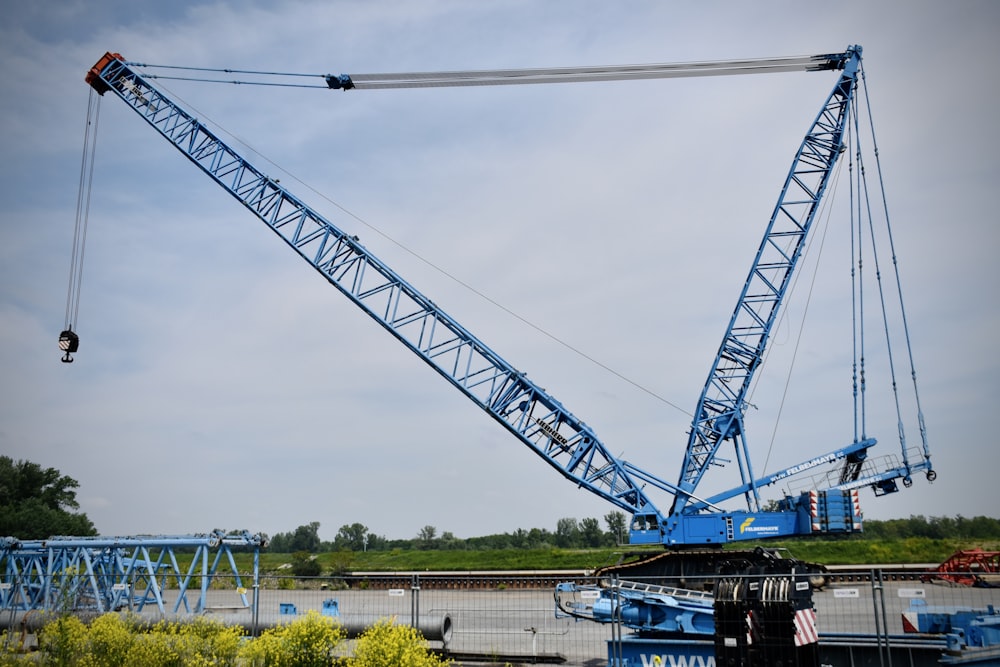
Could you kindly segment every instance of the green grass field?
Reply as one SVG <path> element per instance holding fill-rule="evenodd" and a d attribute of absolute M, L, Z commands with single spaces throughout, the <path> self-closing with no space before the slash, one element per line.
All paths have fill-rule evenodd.
<path fill-rule="evenodd" d="M 593 549 L 474 550 L 402 550 L 358 552 L 327 552 L 316 555 L 323 573 L 361 571 L 439 571 L 592 569 L 617 562 L 623 553 L 637 551 L 627 547 Z M 841 539 L 837 540 L 794 540 L 759 543 L 770 548 L 784 548 L 798 559 L 830 565 L 856 565 L 910 563 L 940 563 L 959 549 L 981 548 L 987 550 L 1000 550 L 1000 542 L 973 542 L 947 539 L 907 538 L 896 540 Z M 260 566 L 262 572 L 281 573 L 280 566 L 291 562 L 291 555 L 265 551 L 261 553 Z M 249 556 L 241 554 L 238 558 L 240 569 L 249 566 Z M 739 548 L 753 548 L 756 544 L 750 543 Z M 659 549 L 650 549 L 650 553 L 657 553 Z"/>

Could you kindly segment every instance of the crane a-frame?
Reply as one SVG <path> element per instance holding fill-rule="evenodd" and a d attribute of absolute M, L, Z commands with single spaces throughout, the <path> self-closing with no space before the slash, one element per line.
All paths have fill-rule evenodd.
<path fill-rule="evenodd" d="M 860 436 L 849 445 L 776 472 L 756 477 L 746 445 L 744 419 L 750 384 L 762 361 L 769 336 L 837 160 L 845 149 L 845 135 L 861 67 L 861 47 L 850 47 L 846 52 L 801 58 L 618 68 L 618 78 L 645 78 L 762 71 L 838 70 L 839 78 L 798 149 L 698 402 L 677 484 L 615 456 L 589 426 L 376 257 L 351 234 L 340 229 L 232 149 L 211 130 L 162 93 L 136 70 L 144 65 L 128 62 L 117 53 L 106 53 L 87 74 L 86 81 L 101 95 L 111 91 L 269 228 L 344 295 L 562 475 L 632 516 L 630 543 L 675 546 L 716 545 L 754 539 L 830 533 L 849 533 L 862 529 L 856 490 L 869 485 L 881 493 L 895 490 L 896 479 L 909 486 L 913 473 L 922 470 L 934 480 L 927 443 L 915 461 L 904 452 L 903 463 L 879 469 L 864 464 L 875 439 Z M 328 87 L 349 90 L 395 86 L 480 85 L 612 78 L 609 67 L 397 75 L 325 76 Z M 761 507 L 759 489 L 831 463 L 842 467 L 833 484 L 785 497 L 776 507 Z M 706 497 L 699 496 L 699 486 L 709 467 L 720 463 L 720 449 L 726 442 L 734 446 L 741 481 L 735 488 Z M 674 498 L 669 512 L 660 511 L 648 492 L 653 488 Z M 722 503 L 743 496 L 746 509 L 723 509 Z M 63 346 L 76 348 L 79 340 L 73 335 Z"/>

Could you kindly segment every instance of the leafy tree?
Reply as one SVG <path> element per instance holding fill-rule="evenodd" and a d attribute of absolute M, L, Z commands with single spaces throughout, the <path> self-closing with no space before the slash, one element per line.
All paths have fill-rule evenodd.
<path fill-rule="evenodd" d="M 576 518 L 562 518 L 557 521 L 557 525 L 555 537 L 557 547 L 566 548 L 577 546 L 579 540 L 580 530 Z"/>
<path fill-rule="evenodd" d="M 548 546 L 553 542 L 553 537 L 551 533 L 544 529 L 532 528 L 528 533 L 528 537 L 527 544 L 528 548 L 540 548 Z"/>
<path fill-rule="evenodd" d="M 419 532 L 417 538 L 420 548 L 427 549 L 432 549 L 435 545 L 435 540 L 437 532 L 435 527 L 430 525 L 425 525 Z"/>
<path fill-rule="evenodd" d="M 621 544 L 626 542 L 627 533 L 626 528 L 626 518 L 623 512 L 613 510 L 604 516 L 605 525 L 606 525 L 611 544 Z"/>
<path fill-rule="evenodd" d="M 511 540 L 510 542 L 512 547 L 521 549 L 527 547 L 528 536 L 528 532 L 523 529 L 519 528 L 511 536 Z"/>
<path fill-rule="evenodd" d="M 272 552 L 279 553 L 288 553 L 287 545 L 289 540 L 287 533 L 277 533 L 271 537 L 268 542 L 268 547 Z"/>
<path fill-rule="evenodd" d="M 270 549 L 277 553 L 291 553 L 302 551 L 313 553 L 319 552 L 322 544 L 318 534 L 320 523 L 315 521 L 306 525 L 302 525 L 288 533 L 279 533 L 270 538 Z"/>
<path fill-rule="evenodd" d="M 366 551 L 369 535 L 369 531 L 367 527 L 360 523 L 352 523 L 354 524 L 341 526 L 334 540 L 334 547 L 338 550 Z"/>
<path fill-rule="evenodd" d="M 290 547 L 293 552 L 297 551 L 318 552 L 320 548 L 321 541 L 318 535 L 318 530 L 320 526 L 320 522 L 314 521 L 307 525 L 299 526 L 294 533 L 291 540 Z"/>
<path fill-rule="evenodd" d="M 582 547 L 600 547 L 604 541 L 604 534 L 600 527 L 599 521 L 595 518 L 584 518 L 580 524 L 579 538 Z"/>
<path fill-rule="evenodd" d="M 315 556 L 306 551 L 297 551 L 292 555 L 291 569 L 294 576 L 299 577 L 314 577 L 321 575 L 321 566 Z"/>
<path fill-rule="evenodd" d="M 0 456 L 0 536 L 14 536 L 23 539 L 39 539 L 57 535 L 91 536 L 98 533 L 86 514 L 72 511 L 79 508 L 75 490 L 80 485 L 75 479 L 63 475 L 53 467 L 44 469 L 38 464 L 23 460 L 15 461 L 7 456 Z"/>
<path fill-rule="evenodd" d="M 466 548 L 465 541 L 456 537 L 451 531 L 445 531 L 437 542 L 437 548 L 444 550 L 462 550 Z"/>

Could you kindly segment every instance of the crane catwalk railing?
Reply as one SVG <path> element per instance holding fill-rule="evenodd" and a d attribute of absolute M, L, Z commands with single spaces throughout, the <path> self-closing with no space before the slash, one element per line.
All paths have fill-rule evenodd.
<path fill-rule="evenodd" d="M 399 340 L 565 476 L 629 512 L 656 510 L 627 468 L 626 464 L 611 456 L 592 430 L 514 368 L 369 252 L 354 237 L 345 233 L 249 163 L 208 129 L 148 83 L 116 55 L 108 54 L 91 71 L 86 80 L 100 92 L 113 91 L 147 122 L 276 233 L 339 290 Z"/>
<path fill-rule="evenodd" d="M 761 363 L 768 338 L 829 179 L 843 144 L 843 133 L 859 70 L 860 52 L 855 52 L 803 141 L 795 158 L 731 319 L 705 388 L 698 402 L 678 485 L 682 490 L 691 491 L 695 489 L 725 440 L 742 441 L 746 397 L 755 372 Z M 753 474 L 744 444 L 735 444 L 744 482 L 752 480 Z M 676 499 L 674 511 L 681 511 L 689 499 L 682 494 Z"/>

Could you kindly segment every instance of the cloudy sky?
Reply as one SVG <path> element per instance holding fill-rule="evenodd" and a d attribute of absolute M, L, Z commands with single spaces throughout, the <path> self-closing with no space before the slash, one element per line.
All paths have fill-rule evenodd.
<path fill-rule="evenodd" d="M 861 44 L 929 440 L 939 478 L 885 498 L 862 493 L 867 518 L 998 514 L 997 445 L 990 415 L 1000 375 L 993 334 L 998 330 L 997 122 L 1000 9 L 994 2 L 711 3 L 540 1 L 15 2 L 2 0 L 0 129 L 0 453 L 57 468 L 78 480 L 80 505 L 104 535 L 204 532 L 218 527 L 274 533 L 319 520 L 324 540 L 354 521 L 390 538 L 413 538 L 424 525 L 466 537 L 537 527 L 554 530 L 559 518 L 603 517 L 613 506 L 567 482 L 339 294 L 117 99 L 106 95 L 101 111 L 75 364 L 61 364 L 55 340 L 63 326 L 88 91 L 82 76 L 108 50 L 145 63 L 312 73 L 363 73 L 653 63 L 826 53 Z M 614 453 L 667 480 L 676 480 L 692 411 L 794 152 L 836 79 L 830 72 L 631 82 L 347 92 L 162 81 L 170 96 L 226 133 L 235 147 L 344 229 L 592 427 Z M 797 463 L 852 441 L 849 317 L 844 205 L 831 216 L 822 254 L 814 243 L 815 287 L 806 309 L 807 284 L 793 295 L 748 416 L 748 435 L 759 474 Z M 896 422 L 873 361 L 867 434 L 881 440 L 876 454 L 899 454 Z M 906 423 L 907 446 L 921 444 L 915 421 Z M 899 385 L 912 387 L 904 358 Z M 845 176 L 834 200 L 849 194 Z"/>

